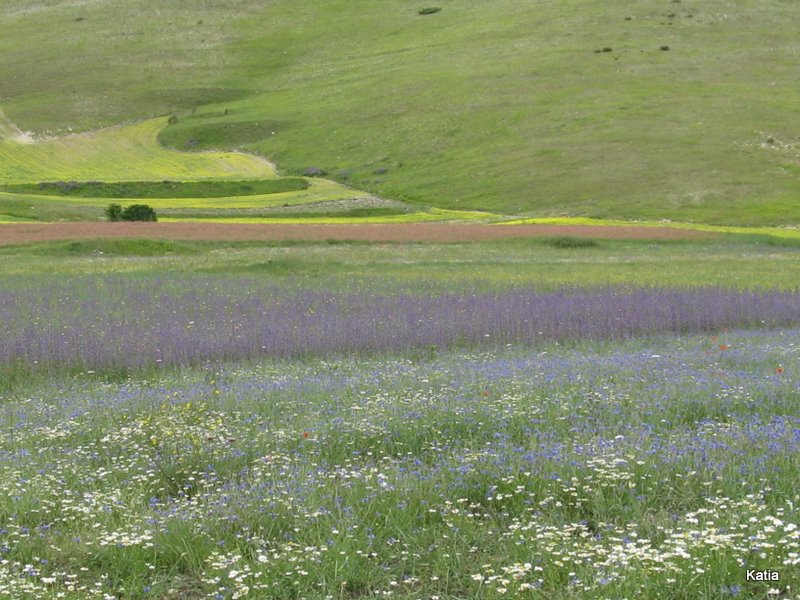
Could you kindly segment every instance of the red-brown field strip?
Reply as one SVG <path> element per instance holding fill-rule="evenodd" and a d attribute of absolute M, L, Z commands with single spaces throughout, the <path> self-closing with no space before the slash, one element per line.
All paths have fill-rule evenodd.
<path fill-rule="evenodd" d="M 569 236 L 614 239 L 648 239 L 659 240 L 708 238 L 716 235 L 708 232 L 664 227 L 626 226 L 597 226 L 541 224 L 499 225 L 455 223 L 361 224 L 233 224 L 211 223 L 109 223 L 70 222 L 64 223 L 35 224 L 31 223 L 0 225 L 0 245 L 12 245 L 39 242 L 104 238 L 132 238 L 219 241 L 280 241 L 293 240 L 304 241 L 345 240 L 379 242 L 466 242 L 541 236 Z"/>

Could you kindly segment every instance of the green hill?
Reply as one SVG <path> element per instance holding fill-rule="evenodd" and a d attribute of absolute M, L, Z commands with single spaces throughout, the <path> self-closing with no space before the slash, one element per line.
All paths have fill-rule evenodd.
<path fill-rule="evenodd" d="M 238 0 L 162 3 L 128 0 L 75 3 L 12 0 L 5 3 L 0 21 L 0 107 L 18 129 L 40 135 L 88 130 L 172 113 L 179 118 L 159 135 L 160 142 L 183 150 L 246 149 L 273 159 L 285 175 L 300 175 L 313 166 L 352 186 L 388 197 L 451 209 L 479 209 L 523 215 L 679 220 L 723 224 L 800 224 L 800 132 L 796 92 L 800 3 L 787 0 L 540 0 L 437 0 L 436 5 L 405 1 L 277 0 L 261 5 Z M 419 15 L 420 8 L 441 6 L 435 14 Z"/>

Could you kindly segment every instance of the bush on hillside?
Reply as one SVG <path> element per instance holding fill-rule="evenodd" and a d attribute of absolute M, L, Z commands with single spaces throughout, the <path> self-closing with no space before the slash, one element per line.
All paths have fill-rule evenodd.
<path fill-rule="evenodd" d="M 122 209 L 121 205 L 112 203 L 105 210 L 105 214 L 108 220 L 108 221 L 115 222 L 122 220 Z"/>
<path fill-rule="evenodd" d="M 135 204 L 129 206 L 122 211 L 122 220 L 127 221 L 144 221 L 155 222 L 158 220 L 154 209 L 147 205 L 141 204 Z"/>
<path fill-rule="evenodd" d="M 423 8 L 418 11 L 419 16 L 420 15 L 428 15 L 437 13 L 441 11 L 441 7 L 426 7 L 428 8 Z"/>
<path fill-rule="evenodd" d="M 104 210 L 109 221 L 136 221 L 157 222 L 157 216 L 153 208 L 147 205 L 141 204 L 130 205 L 124 209 L 118 204 L 111 204 Z"/>

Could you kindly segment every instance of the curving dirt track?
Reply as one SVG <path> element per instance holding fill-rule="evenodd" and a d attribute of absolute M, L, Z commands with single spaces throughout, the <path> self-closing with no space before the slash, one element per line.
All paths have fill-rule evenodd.
<path fill-rule="evenodd" d="M 25 223 L 0 225 L 0 245 L 14 245 L 39 242 L 104 238 L 131 238 L 220 241 L 282 241 L 291 240 L 304 241 L 347 240 L 377 242 L 466 242 L 542 236 L 570 236 L 609 239 L 644 239 L 661 240 L 713 238 L 714 233 L 665 227 L 557 225 L 545 224 L 503 225 L 452 223 L 364 224 L 230 224 L 208 223 L 119 223 L 69 222 L 43 224 Z"/>

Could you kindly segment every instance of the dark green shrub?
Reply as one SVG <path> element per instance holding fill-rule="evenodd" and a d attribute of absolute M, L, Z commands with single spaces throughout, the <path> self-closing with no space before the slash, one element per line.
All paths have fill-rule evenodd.
<path fill-rule="evenodd" d="M 168 119 L 168 125 L 173 125 L 178 123 L 179 121 L 178 117 L 177 116 L 173 114 Z"/>
<path fill-rule="evenodd" d="M 157 217 L 155 211 L 150 206 L 141 204 L 135 204 L 129 206 L 122 211 L 121 218 L 124 221 L 142 221 L 157 222 Z"/>
<path fill-rule="evenodd" d="M 122 209 L 121 205 L 112 203 L 105 209 L 105 213 L 108 220 L 114 222 L 122 220 Z"/>
<path fill-rule="evenodd" d="M 437 13 L 441 11 L 441 7 L 428 7 L 424 8 L 421 8 L 418 12 L 419 15 L 428 15 Z"/>

